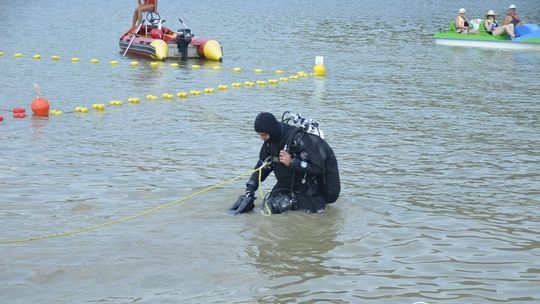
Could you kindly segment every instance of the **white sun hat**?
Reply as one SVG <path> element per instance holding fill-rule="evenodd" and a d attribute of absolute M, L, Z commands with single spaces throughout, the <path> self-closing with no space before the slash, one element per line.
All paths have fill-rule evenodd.
<path fill-rule="evenodd" d="M 491 15 L 496 16 L 496 12 L 495 14 L 494 10 L 489 10 L 486 14 L 486 16 L 490 16 Z"/>
<path fill-rule="evenodd" d="M 458 11 L 459 14 L 465 14 L 466 12 L 465 8 L 460 8 Z"/>
<path fill-rule="evenodd" d="M 513 4 L 509 6 L 509 9 L 516 9 L 516 6 Z"/>

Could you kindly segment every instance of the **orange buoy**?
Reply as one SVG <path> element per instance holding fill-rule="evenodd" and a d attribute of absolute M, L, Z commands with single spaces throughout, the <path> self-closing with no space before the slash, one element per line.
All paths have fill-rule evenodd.
<path fill-rule="evenodd" d="M 49 114 L 49 101 L 43 98 L 36 98 L 32 100 L 31 107 L 34 116 L 48 116 Z"/>
<path fill-rule="evenodd" d="M 49 114 L 49 102 L 46 98 L 41 98 L 40 93 L 39 87 L 36 83 L 34 86 L 37 97 L 36 98 L 32 100 L 31 107 L 34 116 L 42 116 L 47 117 Z"/>

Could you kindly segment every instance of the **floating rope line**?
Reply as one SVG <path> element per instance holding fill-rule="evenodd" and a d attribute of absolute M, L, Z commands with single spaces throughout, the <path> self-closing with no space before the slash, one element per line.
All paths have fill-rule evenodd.
<path fill-rule="evenodd" d="M 194 197 L 237 180 L 247 175 L 252 174 L 257 171 L 261 171 L 267 164 L 265 163 L 258 168 L 249 171 L 230 179 L 222 181 L 195 192 L 187 196 L 165 204 L 137 213 L 103 223 L 87 227 L 66 232 L 55 233 L 39 236 L 28 237 L 28 238 L 0 240 L 0 244 L 8 244 L 27 243 L 41 240 L 71 236 L 80 234 L 119 224 L 150 215 L 160 210 L 174 206 Z"/>

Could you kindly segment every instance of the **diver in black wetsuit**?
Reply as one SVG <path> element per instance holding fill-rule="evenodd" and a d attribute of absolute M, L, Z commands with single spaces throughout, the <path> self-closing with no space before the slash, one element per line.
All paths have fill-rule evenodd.
<path fill-rule="evenodd" d="M 324 211 L 326 202 L 321 192 L 322 175 L 324 171 L 324 158 L 317 146 L 322 144 L 322 140 L 315 135 L 300 134 L 297 127 L 277 121 L 272 113 L 262 112 L 255 118 L 254 129 L 264 142 L 261 148 L 259 159 L 255 168 L 259 168 L 268 159 L 272 160 L 269 166 L 262 169 L 261 181 L 264 181 L 270 173 L 274 172 L 277 182 L 272 191 L 263 202 L 263 208 L 268 208 L 273 213 L 281 213 L 291 210 L 302 210 L 314 213 Z M 251 211 L 254 207 L 254 195 L 259 186 L 259 173 L 257 170 L 246 184 L 246 194 L 237 200 L 230 210 L 237 214 Z"/>

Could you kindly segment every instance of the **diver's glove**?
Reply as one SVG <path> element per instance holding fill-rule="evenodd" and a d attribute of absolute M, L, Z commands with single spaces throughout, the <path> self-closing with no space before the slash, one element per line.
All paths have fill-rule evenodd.
<path fill-rule="evenodd" d="M 239 197 L 229 210 L 235 215 L 248 212 L 254 209 L 255 205 L 254 202 L 256 198 L 248 191 L 243 195 L 240 195 Z"/>

